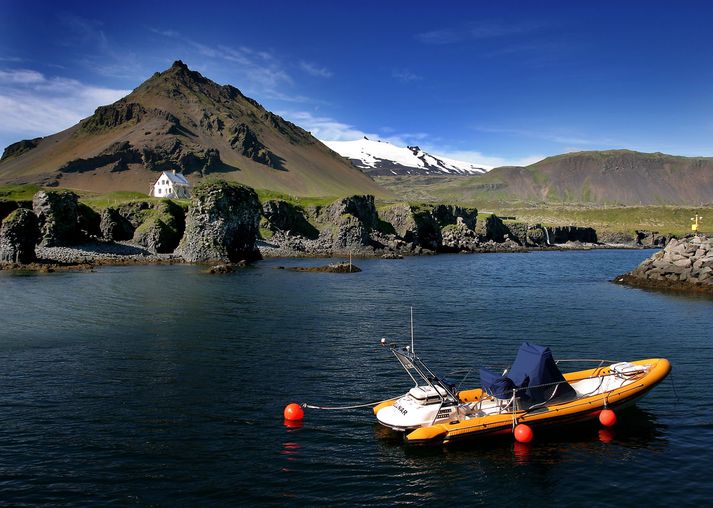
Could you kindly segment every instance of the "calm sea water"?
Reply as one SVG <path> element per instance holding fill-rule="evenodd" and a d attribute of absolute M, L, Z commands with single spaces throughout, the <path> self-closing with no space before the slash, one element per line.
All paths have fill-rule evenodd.
<path fill-rule="evenodd" d="M 606 281 L 638 264 L 651 251 L 593 251 L 443 256 L 392 260 L 358 260 L 362 273 L 350 275 L 288 272 L 277 266 L 323 264 L 325 260 L 269 260 L 227 276 L 209 276 L 194 266 L 106 267 L 93 272 L 17 276 L 0 272 L 0 505 L 215 505 L 416 504 L 453 502 L 471 505 L 537 506 L 554 504 L 603 506 L 652 504 L 705 505 L 713 494 L 713 403 L 713 300 L 625 288 Z M 380 338 L 408 341 L 410 305 L 414 308 L 417 352 L 440 372 L 477 366 L 506 367 L 524 339 L 551 346 L 556 357 L 601 357 L 626 360 L 663 355 L 672 361 L 673 375 L 630 411 L 620 413 L 618 426 L 610 432 L 588 424 L 572 432 L 537 435 L 531 447 L 516 446 L 510 439 L 455 447 L 407 448 L 397 435 L 379 427 L 368 409 L 342 412 L 308 411 L 302 427 L 286 428 L 281 415 L 285 404 L 292 401 L 323 405 L 346 405 L 379 400 L 406 391 L 410 381 L 388 353 L 377 345 Z"/>

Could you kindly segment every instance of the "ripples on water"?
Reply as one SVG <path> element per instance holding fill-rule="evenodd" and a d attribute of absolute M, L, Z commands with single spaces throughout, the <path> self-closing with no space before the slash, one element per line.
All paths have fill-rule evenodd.
<path fill-rule="evenodd" d="M 713 301 L 705 298 L 648 292 L 613 285 L 606 281 L 638 264 L 650 251 L 595 251 L 463 256 L 357 261 L 364 272 L 352 275 L 298 273 L 274 269 L 281 264 L 321 264 L 321 260 L 271 260 L 227 276 L 209 276 L 192 266 L 110 267 L 87 273 L 15 276 L 0 272 L 0 501 L 11 505 L 130 504 L 420 504 L 435 501 L 482 505 L 499 503 L 533 506 L 556 503 L 608 506 L 641 502 L 704 504 L 713 492 L 707 473 L 713 465 L 713 419 L 708 391 L 713 379 Z M 570 433 L 539 435 L 530 447 L 503 441 L 442 448 L 405 448 L 398 436 L 376 425 L 370 411 L 330 412 L 308 411 L 303 427 L 286 428 L 280 414 L 288 401 L 341 405 L 377 400 L 406 391 L 408 379 L 388 353 L 378 346 L 379 338 L 408 341 L 409 306 L 414 305 L 417 350 L 437 371 L 508 365 L 523 339 L 552 346 L 556 357 L 671 358 L 679 400 L 668 380 L 621 418 L 613 432 L 586 425 Z"/>

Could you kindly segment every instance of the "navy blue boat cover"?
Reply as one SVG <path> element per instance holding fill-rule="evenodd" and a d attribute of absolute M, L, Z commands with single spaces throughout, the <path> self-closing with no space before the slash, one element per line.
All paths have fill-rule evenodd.
<path fill-rule="evenodd" d="M 503 399 L 512 397 L 512 388 L 526 389 L 517 392 L 517 396 L 533 404 L 537 404 L 552 399 L 571 398 L 575 396 L 574 389 L 567 383 L 554 361 L 550 348 L 537 345 L 533 343 L 525 342 L 520 348 L 515 360 L 507 374 L 507 377 L 498 375 L 486 369 L 480 371 L 482 388 L 490 395 Z"/>

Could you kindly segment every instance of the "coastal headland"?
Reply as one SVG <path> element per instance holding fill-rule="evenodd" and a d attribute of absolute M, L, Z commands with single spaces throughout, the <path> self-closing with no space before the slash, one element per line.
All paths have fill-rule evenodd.
<path fill-rule="evenodd" d="M 633 231 L 629 234 L 601 234 L 591 227 L 567 226 L 552 227 L 479 212 L 476 208 L 447 204 L 416 204 L 401 202 L 379 202 L 371 195 L 356 195 L 333 200 L 302 199 L 274 194 L 259 195 L 252 188 L 236 183 L 217 180 L 203 182 L 196 187 L 191 201 L 133 197 L 122 199 L 81 198 L 73 191 L 61 189 L 41 189 L 29 199 L 0 199 L 0 262 L 5 269 L 19 266 L 60 268 L 64 266 L 127 263 L 195 262 L 200 263 L 235 263 L 269 257 L 338 257 L 342 256 L 398 258 L 405 256 L 445 253 L 522 252 L 534 249 L 581 249 L 615 247 L 657 247 L 665 243 L 667 238 L 652 232 Z"/>

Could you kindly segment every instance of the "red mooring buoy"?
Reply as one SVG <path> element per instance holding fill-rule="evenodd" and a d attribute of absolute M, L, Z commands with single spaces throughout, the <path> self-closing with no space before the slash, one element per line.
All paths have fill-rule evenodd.
<path fill-rule="evenodd" d="M 289 403 L 284 409 L 284 416 L 285 420 L 292 421 L 296 421 L 304 419 L 304 410 L 299 404 L 295 403 Z"/>
<path fill-rule="evenodd" d="M 531 442 L 534 436 L 532 429 L 528 425 L 524 424 L 518 424 L 514 430 L 514 436 L 517 441 L 521 443 L 527 443 Z"/>
<path fill-rule="evenodd" d="M 617 420 L 616 415 L 614 411 L 609 409 L 605 409 L 600 412 L 599 417 L 600 423 L 606 427 L 611 427 L 615 425 Z"/>

